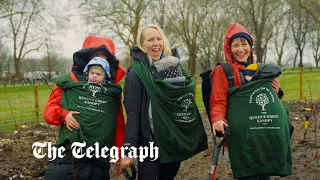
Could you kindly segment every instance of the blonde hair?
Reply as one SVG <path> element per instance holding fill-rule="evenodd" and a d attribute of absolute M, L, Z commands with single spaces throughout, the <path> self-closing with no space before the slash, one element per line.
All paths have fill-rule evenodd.
<path fill-rule="evenodd" d="M 156 25 L 150 24 L 151 25 L 147 25 L 141 28 L 138 33 L 137 38 L 137 44 L 139 48 L 143 50 L 142 45 L 145 39 L 144 35 L 144 31 L 149 28 L 153 28 L 158 30 L 163 40 L 163 55 L 165 56 L 169 56 L 171 55 L 171 51 L 168 39 L 166 37 L 161 28 Z M 149 59 L 151 59 L 150 56 Z"/>

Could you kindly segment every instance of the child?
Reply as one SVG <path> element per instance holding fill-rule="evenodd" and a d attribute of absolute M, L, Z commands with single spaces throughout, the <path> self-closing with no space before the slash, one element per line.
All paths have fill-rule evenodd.
<path fill-rule="evenodd" d="M 94 57 L 86 66 L 84 69 L 84 73 L 88 78 L 88 82 L 94 83 L 102 85 L 106 83 L 110 83 L 110 69 L 109 64 L 105 59 L 98 57 Z"/>
<path fill-rule="evenodd" d="M 259 68 L 258 64 L 254 63 L 249 65 L 248 65 L 246 69 L 243 73 L 245 78 L 248 82 L 251 81 L 254 75 L 257 71 Z"/>

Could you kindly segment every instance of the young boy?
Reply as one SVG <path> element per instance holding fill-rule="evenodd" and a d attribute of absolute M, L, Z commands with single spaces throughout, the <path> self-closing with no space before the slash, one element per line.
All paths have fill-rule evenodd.
<path fill-rule="evenodd" d="M 110 68 L 109 64 L 105 59 L 98 57 L 94 57 L 86 66 L 84 69 L 84 73 L 88 78 L 88 82 L 94 83 L 102 85 L 106 83 L 110 83 Z"/>

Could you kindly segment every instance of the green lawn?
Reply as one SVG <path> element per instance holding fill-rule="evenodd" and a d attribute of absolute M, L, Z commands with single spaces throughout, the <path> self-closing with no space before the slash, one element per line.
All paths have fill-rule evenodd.
<path fill-rule="evenodd" d="M 280 87 L 284 90 L 285 96 L 283 97 L 283 101 L 299 100 L 300 96 L 300 73 L 298 72 L 285 72 L 279 77 Z M 311 71 L 307 72 L 302 73 L 302 98 L 307 100 L 311 100 L 310 91 L 311 90 L 312 99 L 315 100 L 315 99 L 319 100 L 320 98 L 320 71 Z M 310 81 L 310 85 L 309 87 L 309 83 Z"/>
<path fill-rule="evenodd" d="M 0 131 L 6 130 L 10 130 L 14 129 L 15 125 L 14 119 L 19 128 L 23 123 L 32 124 L 36 122 L 35 100 L 34 91 L 34 86 L 16 86 L 14 87 L 5 87 L 7 88 L 1 87 L 0 90 Z M 39 109 L 40 121 L 43 121 L 42 114 L 43 107 L 46 102 L 51 91 L 47 85 L 39 85 L 38 87 Z M 11 104 L 11 109 L 10 107 Z"/>
<path fill-rule="evenodd" d="M 5 131 L 14 129 L 14 119 L 15 119 L 19 127 L 24 123 L 34 123 L 36 120 L 35 113 L 34 86 L 16 86 L 12 87 L 0 87 L 0 131 Z M 279 79 L 280 85 L 284 91 L 285 95 L 283 99 L 284 101 L 295 100 L 299 100 L 299 72 L 284 72 Z M 303 72 L 303 98 L 309 101 L 310 97 L 310 89 L 311 89 L 312 96 L 313 100 L 320 99 L 320 71 L 312 71 L 308 72 Z M 40 121 L 43 122 L 42 112 L 51 90 L 47 85 L 38 85 L 39 99 L 39 107 Z M 196 98 L 195 100 L 200 110 L 204 107 L 202 100 L 201 85 L 201 78 L 198 76 L 196 76 L 196 80 L 198 81 L 196 89 Z M 12 107 L 12 112 L 10 108 L 9 103 L 10 103 Z M 124 81 L 120 82 L 123 87 Z M 310 82 L 310 87 L 309 89 L 309 80 Z M 4 92 L 6 89 L 6 95 Z"/>

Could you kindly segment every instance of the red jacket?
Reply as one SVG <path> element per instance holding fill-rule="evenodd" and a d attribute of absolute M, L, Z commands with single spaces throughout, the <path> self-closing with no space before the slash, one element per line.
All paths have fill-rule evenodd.
<path fill-rule="evenodd" d="M 225 117 L 227 109 L 227 101 L 228 85 L 228 81 L 225 74 L 224 70 L 222 66 L 217 66 L 214 70 L 212 74 L 212 87 L 210 99 L 210 115 L 212 123 L 214 123 L 221 119 L 227 123 Z M 224 42 L 224 52 L 226 60 L 231 66 L 233 70 L 234 78 L 234 86 L 238 86 L 242 85 L 241 82 L 239 70 L 244 70 L 245 67 L 233 60 L 231 55 L 230 46 L 230 38 L 234 35 L 238 33 L 246 33 L 251 37 L 247 30 L 241 25 L 236 23 L 230 25 L 226 31 Z M 250 58 L 253 64 L 253 54 L 251 50 Z"/>
<path fill-rule="evenodd" d="M 43 115 L 45 120 L 48 124 L 57 125 L 57 126 L 63 124 L 65 120 L 64 118 L 69 112 L 69 110 L 66 110 L 60 107 L 61 98 L 62 94 L 62 89 L 55 85 L 44 108 Z M 109 51 L 110 50 L 113 55 L 115 50 L 113 42 L 107 38 L 95 36 L 88 36 L 83 43 L 83 48 L 100 47 L 98 46 L 105 45 Z M 122 101 L 120 98 L 120 104 L 118 113 L 117 117 L 116 129 L 116 133 L 114 142 L 114 146 L 119 147 L 123 146 L 124 136 L 124 130 L 125 124 L 122 107 Z M 117 83 L 125 76 L 125 72 L 122 68 L 118 66 L 116 70 L 115 77 L 115 83 Z M 89 62 L 89 59 L 84 62 L 74 61 L 74 63 L 78 63 L 77 67 L 83 70 L 84 66 Z M 70 78 L 74 81 L 79 81 L 75 74 L 70 72 Z"/>

